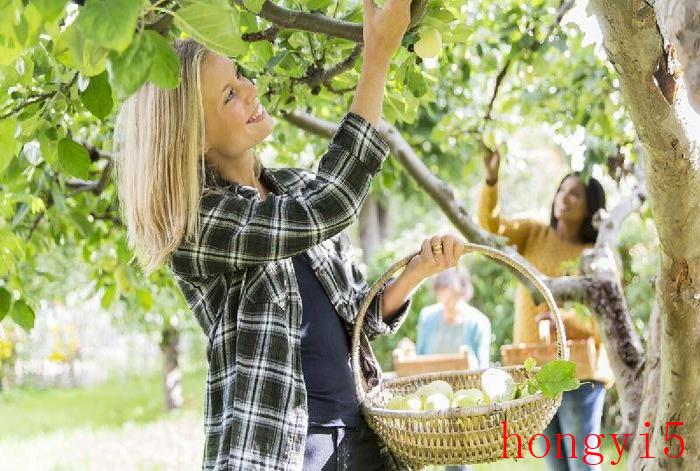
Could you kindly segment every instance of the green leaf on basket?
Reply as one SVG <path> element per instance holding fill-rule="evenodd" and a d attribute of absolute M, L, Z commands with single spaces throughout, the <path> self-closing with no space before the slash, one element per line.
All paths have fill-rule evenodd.
<path fill-rule="evenodd" d="M 525 360 L 524 365 L 526 371 L 530 372 L 535 368 L 537 361 L 533 358 L 529 357 Z"/>
<path fill-rule="evenodd" d="M 552 398 L 565 391 L 575 390 L 580 386 L 580 382 L 575 376 L 576 364 L 571 361 L 558 359 L 549 362 L 542 366 L 535 376 L 539 387 L 546 397 Z"/>

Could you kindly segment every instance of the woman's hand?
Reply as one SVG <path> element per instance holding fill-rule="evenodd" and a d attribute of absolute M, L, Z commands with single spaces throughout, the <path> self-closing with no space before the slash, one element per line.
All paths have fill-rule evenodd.
<path fill-rule="evenodd" d="M 375 5 L 373 0 L 364 0 L 363 35 L 365 61 L 388 63 L 394 53 L 399 46 L 410 22 L 410 12 L 411 0 L 387 0 L 384 6 L 380 8 Z"/>
<path fill-rule="evenodd" d="M 382 8 L 375 7 L 373 0 L 364 0 L 364 20 L 363 27 L 364 49 L 364 58 L 360 76 L 350 111 L 363 117 L 374 126 L 378 126 L 380 121 L 385 85 L 391 57 L 398 47 L 410 21 L 410 0 L 388 0 Z"/>
<path fill-rule="evenodd" d="M 488 148 L 484 145 L 484 163 L 486 174 L 486 183 L 490 185 L 496 184 L 498 180 L 500 164 L 500 155 L 498 150 L 493 151 Z"/>
<path fill-rule="evenodd" d="M 443 270 L 456 266 L 463 252 L 464 244 L 460 239 L 451 235 L 437 235 L 423 241 L 420 253 L 413 257 L 399 276 L 387 285 L 384 292 L 382 304 L 383 318 L 386 321 L 392 318 L 396 312 L 410 297 L 413 292 L 420 284 L 426 278 Z"/>
<path fill-rule="evenodd" d="M 416 280 L 421 281 L 439 272 L 456 266 L 463 252 L 464 244 L 461 240 L 454 236 L 450 235 L 436 235 L 431 238 L 424 240 L 421 246 L 421 251 L 409 262 L 403 273 L 416 279 Z"/>

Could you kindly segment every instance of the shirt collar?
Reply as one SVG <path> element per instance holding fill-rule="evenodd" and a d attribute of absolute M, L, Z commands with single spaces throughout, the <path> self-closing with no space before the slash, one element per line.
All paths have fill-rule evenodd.
<path fill-rule="evenodd" d="M 245 197 L 253 197 L 259 194 L 255 188 L 227 180 L 218 173 L 213 166 L 206 165 L 205 187 L 223 189 Z M 263 166 L 261 170 L 261 179 L 274 194 L 281 195 L 289 190 L 289 186 L 274 174 L 274 169 L 270 169 Z"/>

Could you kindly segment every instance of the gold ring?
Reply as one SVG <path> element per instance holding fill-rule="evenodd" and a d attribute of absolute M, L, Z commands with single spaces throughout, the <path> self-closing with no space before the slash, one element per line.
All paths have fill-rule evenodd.
<path fill-rule="evenodd" d="M 434 254 L 439 254 L 443 253 L 443 246 L 441 245 L 432 245 L 432 250 Z"/>

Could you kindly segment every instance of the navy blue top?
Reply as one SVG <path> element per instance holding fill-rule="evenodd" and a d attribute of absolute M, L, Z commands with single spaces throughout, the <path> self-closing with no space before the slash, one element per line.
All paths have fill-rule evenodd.
<path fill-rule="evenodd" d="M 305 253 L 292 257 L 302 303 L 301 346 L 302 369 L 306 386 L 309 424 L 315 426 L 358 426 L 361 422 L 361 415 L 356 397 L 350 361 L 350 339 L 342 321 L 317 278 Z"/>

